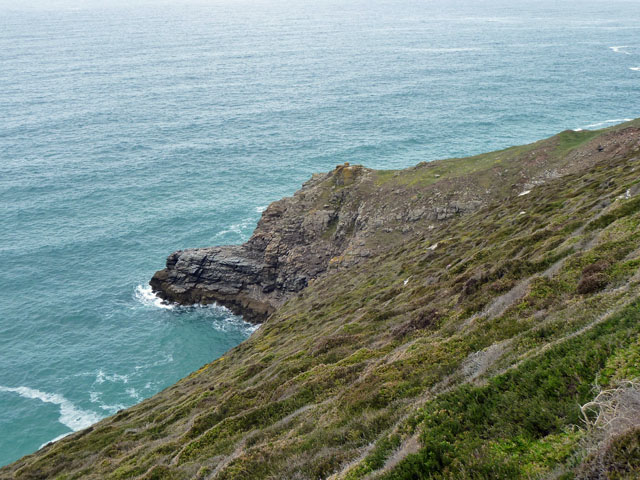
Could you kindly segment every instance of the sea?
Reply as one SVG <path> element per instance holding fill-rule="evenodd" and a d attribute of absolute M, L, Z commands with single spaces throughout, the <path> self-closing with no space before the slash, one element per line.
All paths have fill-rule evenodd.
<path fill-rule="evenodd" d="M 269 202 L 291 194 L 315 172 L 327 171 L 346 161 L 382 169 L 397 169 L 440 158 L 460 157 L 534 141 L 567 129 L 597 129 L 640 116 L 640 3 L 636 0 L 182 0 L 148 1 L 0 0 L 0 465 L 7 464 L 53 440 L 83 428 L 155 394 L 246 339 L 257 328 L 219 306 L 182 307 L 163 303 L 152 294 L 147 282 L 173 250 L 242 242 L 248 239 Z"/>

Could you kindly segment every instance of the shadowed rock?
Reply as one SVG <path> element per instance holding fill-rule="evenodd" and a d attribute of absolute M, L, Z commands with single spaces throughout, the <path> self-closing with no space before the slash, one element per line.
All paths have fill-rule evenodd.
<path fill-rule="evenodd" d="M 352 187 L 371 171 L 360 166 L 343 165 L 326 175 L 314 175 L 294 196 L 272 203 L 264 212 L 252 237 L 244 245 L 179 250 L 168 257 L 165 269 L 156 272 L 149 284 L 161 298 L 182 304 L 207 303 L 216 302 L 243 316 L 248 321 L 261 322 L 290 296 L 304 288 L 310 280 L 325 272 L 331 258 L 343 252 L 346 239 L 354 233 L 359 201 L 353 193 L 359 190 Z M 356 255 L 363 254 L 361 249 Z"/>
<path fill-rule="evenodd" d="M 149 283 L 162 299 L 182 304 L 209 303 L 217 302 L 252 322 L 262 322 L 289 298 L 329 270 L 348 268 L 388 248 L 393 244 L 436 233 L 441 225 L 497 199 L 509 199 L 555 178 L 581 170 L 598 163 L 607 156 L 621 156 L 637 146 L 638 128 L 628 128 L 609 132 L 588 142 L 590 132 L 564 132 L 546 141 L 470 158 L 465 161 L 447 160 L 421 164 L 403 171 L 377 171 L 346 163 L 325 174 L 315 174 L 294 195 L 272 203 L 264 212 L 251 238 L 243 245 L 180 250 L 170 255 L 164 269 L 157 272 Z M 584 144 L 564 155 L 559 154 L 565 144 L 572 145 L 585 136 Z M 594 148 L 599 142 L 606 147 L 606 152 L 600 153 Z M 468 294 L 474 287 L 468 284 Z"/>
<path fill-rule="evenodd" d="M 398 183 L 402 178 L 395 175 L 390 180 L 378 171 L 346 163 L 325 174 L 315 174 L 294 195 L 272 203 L 264 212 L 251 238 L 243 245 L 178 250 L 168 257 L 165 269 L 156 272 L 149 284 L 162 299 L 184 305 L 218 303 L 254 323 L 262 322 L 291 296 L 304 288 L 314 279 L 331 269 L 348 268 L 386 248 L 400 238 L 408 239 L 425 231 L 425 222 L 444 222 L 482 205 L 484 190 L 474 183 L 464 184 L 459 181 L 443 179 L 431 185 L 399 188 Z M 418 167 L 410 175 L 425 176 L 425 168 Z M 417 190 L 431 192 L 426 198 L 415 195 Z"/>

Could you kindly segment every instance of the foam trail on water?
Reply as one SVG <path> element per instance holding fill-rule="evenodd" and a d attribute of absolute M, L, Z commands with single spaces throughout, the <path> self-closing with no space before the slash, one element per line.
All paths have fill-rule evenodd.
<path fill-rule="evenodd" d="M 241 319 L 236 317 L 229 316 L 222 319 L 218 319 L 214 320 L 212 324 L 213 328 L 219 331 L 224 332 L 242 330 L 245 334 L 249 335 L 258 329 L 261 325 L 252 324 Z"/>
<path fill-rule="evenodd" d="M 145 286 L 139 285 L 135 288 L 134 297 L 141 303 L 146 306 L 150 306 L 169 310 L 173 309 L 175 305 L 170 304 L 165 301 L 157 296 L 152 290 L 150 285 Z"/>
<path fill-rule="evenodd" d="M 236 316 L 227 308 L 216 303 L 208 304 L 207 305 L 197 304 L 192 305 L 186 308 L 201 309 L 205 312 L 213 313 L 218 318 L 214 318 L 211 325 L 215 329 L 222 332 L 236 331 L 241 330 L 247 335 L 249 335 L 258 329 L 260 325 L 253 324 L 244 320 L 241 316 Z M 173 362 L 173 356 L 168 360 Z"/>
<path fill-rule="evenodd" d="M 55 437 L 55 438 L 44 443 L 38 448 L 38 450 L 49 444 L 57 441 L 69 435 L 74 432 L 68 432 Z"/>
<path fill-rule="evenodd" d="M 141 402 L 144 398 L 138 394 L 138 393 L 134 388 L 130 388 L 126 390 L 126 393 L 137 402 Z"/>
<path fill-rule="evenodd" d="M 104 372 L 101 368 L 97 373 L 95 382 L 101 384 L 107 381 L 114 382 L 112 383 L 119 382 L 128 383 L 129 379 L 129 375 L 122 375 L 114 373 L 113 375 L 109 375 L 104 373 Z"/>
<path fill-rule="evenodd" d="M 92 391 L 90 393 L 90 401 L 93 403 L 97 403 L 100 408 L 105 411 L 109 414 L 114 414 L 118 411 L 127 408 L 127 406 L 122 404 L 109 405 L 102 402 L 101 396 L 100 392 Z"/>
<path fill-rule="evenodd" d="M 630 55 L 630 52 L 626 51 L 625 49 L 629 48 L 629 46 L 612 46 L 610 47 L 609 47 L 613 52 L 618 53 L 629 55 Z"/>
<path fill-rule="evenodd" d="M 626 122 L 633 120 L 634 119 L 628 118 L 625 118 L 621 119 L 616 119 L 606 120 L 601 122 L 588 125 L 584 127 L 585 129 L 601 127 L 603 126 Z M 576 131 L 583 130 L 581 129 L 577 129 Z"/>
<path fill-rule="evenodd" d="M 630 67 L 630 70 L 635 71 L 640 71 L 640 67 Z"/>
<path fill-rule="evenodd" d="M 50 403 L 58 405 L 60 410 L 59 422 L 74 431 L 86 428 L 100 420 L 100 416 L 94 412 L 83 410 L 77 407 L 70 401 L 61 395 L 57 394 L 49 393 L 23 386 L 12 388 L 10 387 L 0 386 L 0 392 L 7 392 L 16 393 L 24 398 L 31 399 L 36 399 L 46 403 Z"/>
<path fill-rule="evenodd" d="M 267 206 L 258 206 L 254 208 L 257 213 L 261 213 L 264 212 L 267 208 Z"/>
<path fill-rule="evenodd" d="M 218 238 L 222 236 L 227 235 L 231 233 L 243 238 L 250 234 L 252 229 L 255 228 L 256 220 L 254 217 L 249 217 L 237 223 L 231 225 L 226 229 L 219 232 L 213 238 Z"/>
<path fill-rule="evenodd" d="M 224 317 L 224 318 L 214 320 L 212 326 L 217 330 L 224 332 L 242 329 L 247 335 L 252 333 L 259 327 L 233 315 L 226 307 L 214 303 L 206 305 L 196 304 L 184 308 L 201 308 Z M 141 303 L 146 306 L 156 307 L 170 310 L 180 306 L 175 304 L 170 304 L 156 296 L 153 292 L 150 286 L 146 286 L 138 285 L 135 290 L 134 297 Z M 110 375 L 105 374 L 101 369 L 96 373 L 96 383 L 103 383 L 105 380 L 113 382 L 122 381 L 120 382 L 127 383 L 129 379 L 127 375 L 120 375 L 116 374 Z M 173 357 L 163 360 L 163 363 L 173 362 Z"/>

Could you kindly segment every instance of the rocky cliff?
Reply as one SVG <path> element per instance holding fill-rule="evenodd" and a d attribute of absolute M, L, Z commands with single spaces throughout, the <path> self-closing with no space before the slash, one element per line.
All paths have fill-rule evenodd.
<path fill-rule="evenodd" d="M 152 282 L 168 298 L 185 303 L 219 301 L 265 322 L 248 340 L 155 396 L 45 447 L 0 470 L 1 479 L 343 479 L 637 479 L 640 471 L 640 124 L 638 120 L 600 131 L 565 132 L 538 143 L 469 158 L 433 162 L 398 171 L 378 171 L 344 165 L 325 175 L 315 175 L 296 195 L 270 205 L 251 239 L 243 245 L 176 252 Z"/>
<path fill-rule="evenodd" d="M 298 292 L 327 269 L 331 259 L 344 252 L 363 228 L 362 222 L 366 215 L 362 210 L 362 191 L 371 180 L 372 171 L 361 166 L 344 165 L 325 175 L 315 175 L 292 197 L 272 203 L 264 212 L 252 237 L 244 245 L 182 250 L 169 255 L 165 269 L 157 272 L 150 283 L 159 296 L 167 300 L 184 304 L 217 302 L 253 321 L 262 321 L 292 294 Z M 366 248 L 352 248 L 354 256 L 367 256 Z"/>
<path fill-rule="evenodd" d="M 624 153 L 635 141 L 635 130 L 611 131 L 607 137 L 588 142 L 590 134 L 568 131 L 548 141 L 473 158 L 463 164 L 450 160 L 421 164 L 408 170 L 379 172 L 356 165 L 340 165 L 327 174 L 316 174 L 291 197 L 272 203 L 264 212 L 253 235 L 245 244 L 175 251 L 168 257 L 165 269 L 158 271 L 150 281 L 153 290 L 164 300 L 185 304 L 218 302 L 252 322 L 262 322 L 286 300 L 330 269 L 346 268 L 372 256 L 398 241 L 403 241 L 437 228 L 454 217 L 474 210 L 493 200 L 519 194 L 547 181 L 596 164 L 600 159 Z M 588 141 L 581 148 L 562 156 L 558 151 L 575 140 Z"/>
<path fill-rule="evenodd" d="M 456 192 L 454 184 L 443 184 L 433 188 L 434 195 L 421 202 L 406 199 L 409 190 L 399 190 L 396 184 L 380 182 L 379 172 L 356 165 L 344 164 L 325 174 L 316 174 L 292 197 L 272 203 L 264 212 L 252 237 L 244 245 L 182 250 L 169 255 L 165 269 L 157 272 L 150 283 L 159 296 L 169 301 L 185 304 L 218 302 L 252 321 L 262 321 L 288 298 L 301 290 L 331 267 L 338 268 L 349 266 L 369 257 L 393 240 L 391 233 L 398 232 L 409 237 L 422 229 L 425 221 L 435 222 L 442 221 L 479 206 L 484 195 L 478 191 Z"/>

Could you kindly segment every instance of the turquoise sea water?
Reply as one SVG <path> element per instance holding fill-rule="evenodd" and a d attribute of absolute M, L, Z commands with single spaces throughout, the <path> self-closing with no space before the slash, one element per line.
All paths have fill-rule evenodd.
<path fill-rule="evenodd" d="M 640 1 L 379 1 L 267 1 L 63 2 L 0 2 L 0 466 L 38 449 L 40 445 L 144 399 L 215 358 L 247 337 L 254 328 L 220 308 L 167 308 L 151 296 L 145 284 L 171 251 L 181 248 L 246 241 L 266 204 L 296 190 L 314 172 L 327 170 L 344 161 L 380 168 L 398 168 L 438 158 L 467 155 L 529 142 L 569 128 L 595 128 L 640 116 Z"/>

